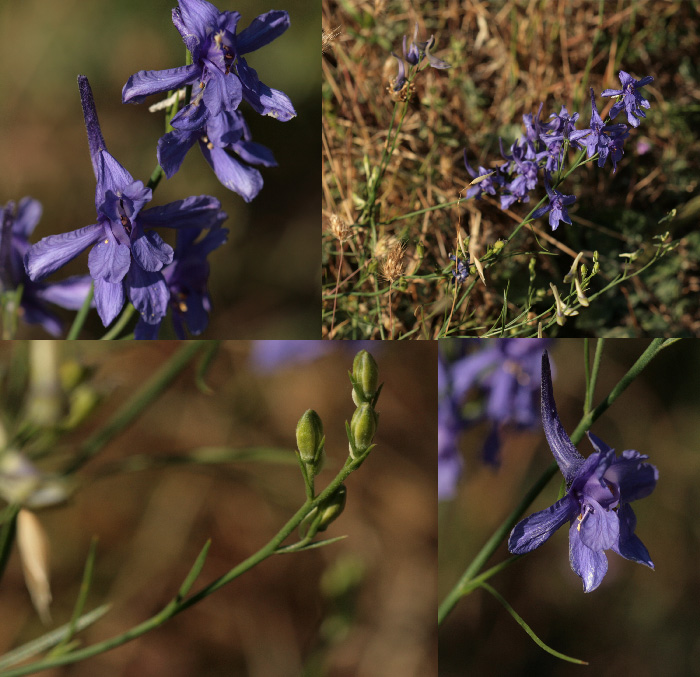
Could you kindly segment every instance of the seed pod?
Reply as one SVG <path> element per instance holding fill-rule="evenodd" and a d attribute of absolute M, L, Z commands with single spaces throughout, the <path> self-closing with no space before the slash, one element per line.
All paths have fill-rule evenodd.
<path fill-rule="evenodd" d="M 325 441 L 322 422 L 318 414 L 314 410 L 310 409 L 303 414 L 298 423 L 296 429 L 296 434 L 297 446 L 301 460 L 306 464 L 312 475 L 316 475 L 320 468 L 323 460 L 324 442 Z"/>
<path fill-rule="evenodd" d="M 350 429 L 351 433 L 357 453 L 361 455 L 367 450 L 371 443 L 377 428 L 377 415 L 368 403 L 362 403 L 356 410 L 352 418 L 350 425 Z M 352 456 L 352 447 L 350 447 L 350 452 Z"/>

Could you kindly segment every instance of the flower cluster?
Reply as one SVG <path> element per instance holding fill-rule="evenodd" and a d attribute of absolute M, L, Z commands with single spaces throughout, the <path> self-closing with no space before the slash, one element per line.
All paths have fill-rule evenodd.
<path fill-rule="evenodd" d="M 438 414 L 438 490 L 440 499 L 447 499 L 454 495 L 463 464 L 458 447 L 460 433 L 466 428 L 488 420 L 490 427 L 482 452 L 483 460 L 490 465 L 498 465 L 503 431 L 533 429 L 539 425 L 537 398 L 540 378 L 540 355 L 543 348 L 551 344 L 551 339 L 497 339 L 492 341 L 475 339 L 469 342 L 441 344 L 438 368 L 438 389 L 439 393 Z M 476 393 L 476 399 L 468 400 L 469 393 Z"/>
<path fill-rule="evenodd" d="M 626 124 L 606 124 L 599 115 L 595 100 L 595 92 L 591 89 L 591 117 L 588 129 L 576 129 L 579 113 L 570 114 L 564 105 L 558 114 L 550 114 L 548 122 L 540 120 L 543 103 L 535 116 L 528 114 L 523 116 L 525 132 L 506 152 L 501 141 L 501 154 L 505 161 L 493 171 L 480 166 L 478 173 L 469 165 L 465 149 L 464 159 L 465 167 L 472 178 L 488 176 L 467 190 L 467 198 L 480 199 L 482 194 L 499 195 L 501 209 L 508 209 L 516 202 L 530 202 L 530 192 L 537 187 L 541 171 L 550 204 L 537 209 L 531 216 L 536 219 L 549 211 L 549 224 L 554 231 L 561 221 L 571 224 L 566 207 L 576 200 L 575 196 L 561 194 L 552 183 L 552 174 L 561 175 L 569 148 L 584 150 L 589 160 L 597 155 L 598 167 L 603 167 L 609 157 L 615 173 L 623 152 L 624 142 L 630 135 Z M 601 95 L 619 97 L 609 112 L 611 121 L 624 107 L 630 126 L 639 126 L 639 117 L 647 117 L 641 108 L 650 108 L 649 102 L 641 96 L 639 89 L 653 80 L 651 76 L 636 80 L 623 70 L 619 74 L 623 88 L 619 90 L 607 89 Z"/>
<path fill-rule="evenodd" d="M 24 258 L 29 248 L 29 238 L 41 218 L 42 206 L 38 201 L 26 196 L 16 205 L 11 201 L 0 209 L 0 293 L 9 293 L 21 287 L 19 313 L 25 322 L 40 325 L 51 335 L 60 336 L 63 329 L 61 321 L 49 308 L 47 302 L 70 310 L 77 310 L 83 305 L 90 289 L 90 279 L 89 275 L 75 276 L 53 283 L 34 282 L 27 274 L 24 265 Z"/>
<path fill-rule="evenodd" d="M 263 181 L 260 171 L 249 165 L 276 166 L 272 152 L 266 147 L 252 141 L 249 129 L 238 107 L 244 100 L 258 113 L 286 122 L 297 115 L 287 94 L 263 84 L 243 56 L 271 42 L 287 30 L 290 23 L 287 11 L 273 10 L 259 16 L 244 30 L 237 32 L 240 12 L 221 11 L 205 0 L 179 0 L 179 7 L 172 10 L 172 20 L 192 57 L 192 64 L 160 71 L 139 71 L 130 77 L 123 88 L 122 99 L 124 103 L 140 103 L 149 95 L 191 86 L 193 97 L 171 120 L 172 131 L 165 134 L 158 142 L 158 162 L 170 179 L 179 169 L 189 150 L 196 142 L 221 183 L 249 201 L 262 189 Z"/>
<path fill-rule="evenodd" d="M 171 302 L 171 292 L 175 293 L 173 301 L 185 318 L 193 320 L 190 330 L 199 334 L 206 326 L 208 314 L 208 297 L 204 294 L 182 296 L 189 283 L 201 291 L 201 278 L 182 285 L 183 259 L 195 257 L 200 265 L 205 262 L 207 253 L 224 242 L 227 231 L 219 228 L 226 217 L 217 199 L 209 196 L 191 197 L 161 206 L 143 209 L 152 198 L 152 190 L 136 179 L 107 151 L 100 127 L 90 85 L 86 77 L 80 76 L 78 80 L 93 167 L 97 182 L 95 194 L 96 223 L 71 232 L 45 237 L 27 250 L 24 260 L 27 275 L 32 282 L 40 281 L 92 246 L 87 264 L 94 284 L 95 306 L 104 326 L 108 326 L 120 312 L 128 298 L 139 313 L 140 319 L 135 331 L 135 338 L 154 338 Z M 202 246 L 192 254 L 179 246 L 177 260 L 174 250 L 154 231 L 152 227 L 167 227 L 190 232 L 184 238 L 190 243 L 204 230 L 219 231 L 209 246 Z"/>
<path fill-rule="evenodd" d="M 42 324 L 51 334 L 60 335 L 61 327 L 57 318 L 45 308 L 45 300 L 76 311 L 85 305 L 92 286 L 95 308 L 105 327 L 111 324 L 128 301 L 140 315 L 134 330 L 135 339 L 155 339 L 169 308 L 177 338 L 202 333 L 208 324 L 211 302 L 207 288 L 209 273 L 208 255 L 226 242 L 228 230 L 221 226 L 227 216 L 217 198 L 205 195 L 188 197 L 162 206 L 146 208 L 162 173 L 170 177 L 178 171 L 186 154 L 196 141 L 221 182 L 250 202 L 264 185 L 261 173 L 252 165 L 275 166 L 272 151 L 254 142 L 239 106 L 245 100 L 256 112 L 286 122 L 297 115 L 287 95 L 262 83 L 244 56 L 273 41 L 290 27 L 286 11 L 270 11 L 257 17 L 248 27 L 238 33 L 239 12 L 221 11 L 205 0 L 180 0 L 171 17 L 189 52 L 188 65 L 161 71 L 140 71 L 129 78 L 123 89 L 122 102 L 141 103 L 149 94 L 170 90 L 174 92 L 165 103 L 154 108 L 170 107 L 168 132 L 158 142 L 159 171 L 147 185 L 134 177 L 109 153 L 101 130 L 91 89 L 85 75 L 78 80 L 90 154 L 96 181 L 95 199 L 96 223 L 73 231 L 44 238 L 32 245 L 27 241 L 41 214 L 40 203 L 25 197 L 16 212 L 13 202 L 0 211 L 0 292 L 22 288 L 20 311 L 27 321 Z M 41 282 L 88 248 L 89 275 L 50 284 Z M 177 230 L 174 249 L 153 229 L 163 227 Z M 184 107 L 177 109 L 184 98 Z"/>
<path fill-rule="evenodd" d="M 612 449 L 590 432 L 588 436 L 595 451 L 586 459 L 579 454 L 566 433 L 559 419 L 554 399 L 547 351 L 542 355 L 542 423 L 548 443 L 566 482 L 567 493 L 549 508 L 529 516 L 515 526 L 510 536 L 508 546 L 511 553 L 522 554 L 532 551 L 549 539 L 558 528 L 569 522 L 569 551 L 572 570 L 582 579 L 585 592 L 590 592 L 600 585 L 608 567 L 605 550 L 611 549 L 625 558 L 645 565 L 653 569 L 654 565 L 646 548 L 635 534 L 636 516 L 629 503 L 647 496 L 654 490 L 658 477 L 656 466 L 643 462 L 649 457 L 632 450 L 625 450 L 619 458 Z"/>

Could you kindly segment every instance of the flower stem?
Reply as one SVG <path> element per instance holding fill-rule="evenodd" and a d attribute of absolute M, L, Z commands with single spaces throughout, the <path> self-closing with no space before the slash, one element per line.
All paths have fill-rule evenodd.
<path fill-rule="evenodd" d="M 94 296 L 94 281 L 92 281 L 87 295 L 83 304 L 79 310 L 67 335 L 66 340 L 76 340 L 78 335 L 84 324 Z"/>

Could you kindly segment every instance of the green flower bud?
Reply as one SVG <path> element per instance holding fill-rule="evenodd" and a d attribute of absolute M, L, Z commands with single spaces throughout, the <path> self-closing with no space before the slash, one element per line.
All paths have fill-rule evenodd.
<path fill-rule="evenodd" d="M 354 358 L 352 375 L 353 379 L 362 392 L 364 401 L 371 401 L 377 391 L 378 381 L 378 367 L 376 362 L 370 353 L 365 350 L 361 350 Z M 358 395 L 353 387 L 352 398 L 357 407 L 362 403 L 358 401 Z"/>
<path fill-rule="evenodd" d="M 347 491 L 345 485 L 340 485 L 338 488 L 325 503 L 319 506 L 320 516 L 318 531 L 325 531 L 330 524 L 343 512 L 346 502 Z"/>
<path fill-rule="evenodd" d="M 377 428 L 377 415 L 368 403 L 362 403 L 356 410 L 351 420 L 350 427 L 351 434 L 358 454 L 363 454 L 371 444 L 373 438 Z M 350 446 L 350 453 L 353 458 L 352 446 Z"/>
<path fill-rule="evenodd" d="M 302 416 L 297 424 L 296 431 L 297 448 L 298 448 L 301 460 L 306 464 L 312 466 L 314 472 L 319 469 L 323 454 L 324 442 L 323 426 L 319 416 L 314 410 L 309 409 Z"/>

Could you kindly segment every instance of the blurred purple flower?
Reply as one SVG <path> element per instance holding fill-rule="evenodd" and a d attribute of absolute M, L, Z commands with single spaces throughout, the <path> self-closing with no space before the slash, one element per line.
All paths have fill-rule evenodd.
<path fill-rule="evenodd" d="M 479 165 L 478 172 L 472 168 L 467 159 L 466 148 L 463 154 L 465 166 L 470 176 L 474 179 L 478 176 L 491 175 L 468 189 L 466 195 L 466 199 L 474 197 L 479 200 L 482 193 L 487 193 L 491 195 L 496 195 L 496 188 L 504 184 L 503 176 L 496 171 L 487 169 Z"/>
<path fill-rule="evenodd" d="M 645 114 L 641 109 L 650 109 L 649 101 L 643 98 L 638 90 L 653 81 L 653 76 L 647 76 L 637 80 L 624 71 L 619 71 L 619 77 L 622 85 L 622 89 L 607 89 L 602 92 L 602 97 L 620 97 L 612 107 L 609 114 L 610 118 L 614 119 L 624 108 L 627 115 L 628 122 L 631 126 L 636 128 L 640 123 L 639 117 L 646 118 Z"/>
<path fill-rule="evenodd" d="M 547 351 L 542 355 L 542 419 L 545 436 L 567 484 L 567 494 L 549 508 L 533 514 L 519 522 L 511 532 L 508 545 L 510 552 L 522 555 L 537 548 L 550 538 L 557 529 L 569 522 L 569 553 L 572 570 L 582 579 L 585 592 L 590 592 L 600 585 L 608 567 L 605 550 L 611 549 L 627 559 L 643 564 L 653 569 L 654 565 L 645 546 L 635 534 L 636 516 L 628 503 L 648 496 L 656 486 L 658 475 L 656 467 L 643 461 L 649 457 L 628 449 L 618 458 L 612 449 L 590 432 L 588 436 L 595 452 L 585 459 L 579 454 L 566 433 L 559 419 L 554 399 Z"/>
<path fill-rule="evenodd" d="M 463 460 L 459 452 L 458 444 L 459 436 L 464 425 L 459 414 L 459 404 L 452 394 L 449 375 L 441 353 L 439 351 L 438 356 L 438 500 L 445 500 L 453 498 L 463 469 Z"/>
<path fill-rule="evenodd" d="M 34 282 L 27 276 L 24 266 L 24 258 L 30 246 L 28 240 L 42 216 L 42 206 L 38 201 L 28 197 L 21 199 L 17 205 L 11 201 L 4 206 L 0 206 L 0 293 L 17 289 L 21 285 L 22 291 L 19 314 L 24 321 L 30 324 L 39 324 L 50 334 L 57 337 L 61 335 L 63 327 L 59 318 L 49 309 L 47 302 L 71 310 L 77 310 L 81 308 L 90 289 L 91 279 L 88 275 L 70 277 L 59 282 L 50 283 Z"/>
<path fill-rule="evenodd" d="M 161 270 L 173 260 L 173 250 L 154 230 L 145 230 L 146 227 L 195 228 L 203 229 L 218 226 L 226 217 L 218 200 L 209 196 L 198 196 L 141 211 L 151 199 L 152 191 L 130 175 L 107 150 L 101 131 L 90 86 L 85 75 L 78 79 L 93 169 L 97 180 L 95 199 L 98 222 L 75 231 L 46 237 L 30 247 L 25 257 L 26 272 L 32 281 L 41 280 L 57 270 L 91 246 L 88 263 L 94 283 L 95 305 L 104 326 L 109 325 L 122 309 L 127 296 L 147 324 L 159 324 L 166 313 L 170 295 Z"/>
<path fill-rule="evenodd" d="M 406 81 L 404 61 L 413 66 L 419 66 L 423 58 L 427 58 L 430 66 L 437 69 L 444 69 L 451 68 L 450 64 L 434 56 L 430 52 L 435 44 L 435 39 L 432 35 L 427 42 L 417 42 L 418 32 L 418 22 L 415 26 L 413 40 L 409 48 L 407 50 L 407 36 L 404 35 L 402 45 L 403 59 L 393 52 L 392 55 L 398 60 L 398 71 L 397 76 L 394 82 L 393 91 L 400 91 Z"/>
<path fill-rule="evenodd" d="M 551 343 L 551 339 L 521 339 L 498 339 L 452 364 L 450 370 L 454 395 L 458 401 L 462 401 L 469 390 L 476 387 L 482 394 L 485 402 L 482 417 L 492 422 L 492 427 L 483 449 L 484 461 L 492 465 L 498 465 L 500 450 L 500 432 L 506 428 L 533 429 L 539 424 L 538 409 L 538 387 L 540 376 L 540 351 Z"/>
<path fill-rule="evenodd" d="M 467 257 L 466 263 L 451 253 L 448 257 L 456 264 L 454 269 L 451 271 L 456 284 L 461 284 L 465 282 L 469 275 L 469 257 Z"/>
<path fill-rule="evenodd" d="M 251 354 L 251 360 L 254 367 L 260 371 L 271 371 L 279 367 L 289 364 L 308 362 L 331 352 L 339 347 L 355 352 L 365 348 L 374 354 L 380 346 L 376 341 L 362 340 L 340 341 L 316 340 L 257 340 L 252 343 Z"/>

